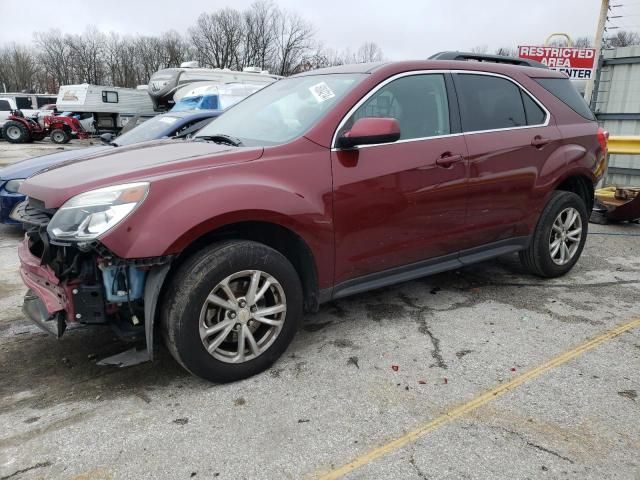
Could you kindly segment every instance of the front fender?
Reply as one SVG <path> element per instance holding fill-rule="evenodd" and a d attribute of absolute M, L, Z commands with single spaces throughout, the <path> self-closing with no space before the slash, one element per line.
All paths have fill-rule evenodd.
<path fill-rule="evenodd" d="M 224 226 L 239 222 L 256 221 L 275 223 L 291 230 L 303 239 L 311 250 L 318 265 L 333 265 L 333 233 L 330 161 L 328 151 L 324 150 L 322 156 L 304 154 L 271 160 L 262 160 L 233 165 L 220 169 L 183 173 L 162 178 L 152 182 L 148 197 L 142 205 L 113 231 L 106 234 L 99 240 L 113 253 L 124 259 L 153 257 L 179 253 L 191 243 L 205 234 Z"/>

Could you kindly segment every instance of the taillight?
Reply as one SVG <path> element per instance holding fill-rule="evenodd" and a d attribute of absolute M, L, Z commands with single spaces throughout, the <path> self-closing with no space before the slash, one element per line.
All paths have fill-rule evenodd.
<path fill-rule="evenodd" d="M 599 126 L 597 133 L 597 138 L 603 152 L 606 154 L 608 146 L 609 132 L 600 127 Z"/>

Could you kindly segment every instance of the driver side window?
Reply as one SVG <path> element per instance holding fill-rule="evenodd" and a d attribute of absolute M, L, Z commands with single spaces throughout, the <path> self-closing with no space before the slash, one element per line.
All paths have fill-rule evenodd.
<path fill-rule="evenodd" d="M 378 90 L 354 112 L 339 133 L 341 135 L 352 127 L 354 122 L 361 118 L 394 118 L 399 121 L 401 134 L 400 140 L 424 138 L 449 134 L 450 130 L 448 103 L 444 76 L 440 74 L 418 74 L 399 78 L 392 81 Z"/>

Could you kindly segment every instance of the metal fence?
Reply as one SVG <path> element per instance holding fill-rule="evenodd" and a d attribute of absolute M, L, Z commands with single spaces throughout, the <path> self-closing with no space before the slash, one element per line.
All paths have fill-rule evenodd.
<path fill-rule="evenodd" d="M 592 104 L 599 122 L 613 136 L 640 136 L 640 46 L 618 48 L 605 51 L 601 63 L 601 67 Z M 609 159 L 609 166 L 604 185 L 634 186 L 640 186 L 640 157 L 628 154 L 612 154 Z"/>

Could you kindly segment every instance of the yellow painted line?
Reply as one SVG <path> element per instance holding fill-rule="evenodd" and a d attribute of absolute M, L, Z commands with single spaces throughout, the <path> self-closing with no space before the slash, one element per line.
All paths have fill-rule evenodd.
<path fill-rule="evenodd" d="M 356 458 L 349 463 L 330 471 L 326 471 L 315 476 L 318 480 L 335 480 L 377 459 L 393 452 L 417 440 L 440 427 L 445 425 L 525 383 L 573 359 L 594 348 L 600 344 L 632 329 L 640 327 L 640 318 L 635 319 L 596 336 L 576 347 L 557 356 L 541 365 L 530 370 L 497 387 L 478 396 L 466 403 L 452 409 L 433 420 L 420 426 L 390 442 L 369 451 Z"/>

